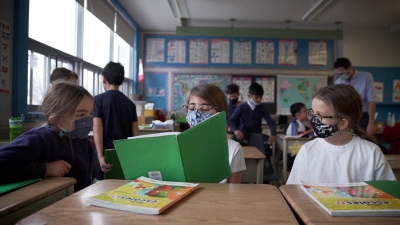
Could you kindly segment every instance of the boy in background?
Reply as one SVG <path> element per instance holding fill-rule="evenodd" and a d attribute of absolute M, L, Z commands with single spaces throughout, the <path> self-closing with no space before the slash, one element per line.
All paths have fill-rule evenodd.
<path fill-rule="evenodd" d="M 240 140 L 245 138 L 244 133 L 262 133 L 261 121 L 263 117 L 270 127 L 271 135 L 267 141 L 270 146 L 276 139 L 276 127 L 275 123 L 267 111 L 265 107 L 261 105 L 262 98 L 264 91 L 261 85 L 257 83 L 252 83 L 249 87 L 249 101 L 238 106 L 228 120 L 228 124 L 230 128 L 235 134 L 237 139 Z M 239 126 L 235 126 L 237 122 L 239 122 Z"/>
<path fill-rule="evenodd" d="M 109 62 L 104 68 L 102 72 L 103 78 L 102 82 L 105 92 L 94 97 L 93 126 L 93 133 L 100 169 L 96 175 L 96 179 L 101 180 L 103 179 L 103 173 L 111 170 L 112 164 L 107 164 L 104 157 L 105 149 L 114 149 L 113 141 L 139 135 L 139 131 L 135 104 L 119 90 L 119 86 L 123 83 L 124 77 L 124 67 L 119 63 Z"/>
<path fill-rule="evenodd" d="M 50 83 L 52 83 L 55 81 L 70 81 L 74 83 L 78 84 L 78 74 L 76 73 L 75 72 L 63 67 L 58 67 L 60 68 L 55 68 L 50 76 Z"/>
<path fill-rule="evenodd" d="M 307 114 L 307 109 L 305 105 L 305 104 L 298 102 L 291 105 L 290 110 L 293 117 L 296 118 L 298 126 L 298 133 L 300 133 L 305 132 L 305 131 L 310 129 L 310 128 L 305 126 L 305 122 L 306 124 L 309 120 Z M 288 127 L 285 129 L 284 133 L 287 135 L 291 135 L 291 126 L 292 128 L 291 122 Z"/>
<path fill-rule="evenodd" d="M 239 86 L 236 84 L 229 84 L 226 88 L 226 94 L 228 101 L 228 107 L 227 118 L 229 118 L 235 110 L 236 109 L 238 105 L 242 104 L 241 100 L 240 102 L 239 99 L 240 94 L 239 91 Z M 234 138 L 233 131 L 229 129 L 228 130 L 228 137 L 233 139 Z M 239 122 L 241 121 L 237 121 L 235 125 L 237 126 L 235 127 L 239 127 Z"/>

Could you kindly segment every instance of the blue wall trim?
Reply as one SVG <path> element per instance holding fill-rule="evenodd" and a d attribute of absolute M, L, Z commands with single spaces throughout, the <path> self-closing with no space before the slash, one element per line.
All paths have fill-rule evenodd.
<path fill-rule="evenodd" d="M 14 0 L 14 17 L 13 40 L 13 61 L 12 90 L 12 116 L 19 116 L 24 113 L 26 113 L 27 107 L 27 96 L 28 78 L 27 80 L 28 68 L 27 60 L 29 45 L 29 40 L 28 35 L 29 29 L 29 0 Z"/>

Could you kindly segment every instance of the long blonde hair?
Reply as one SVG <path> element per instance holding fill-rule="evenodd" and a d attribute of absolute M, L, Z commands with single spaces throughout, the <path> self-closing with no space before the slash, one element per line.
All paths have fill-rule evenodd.
<path fill-rule="evenodd" d="M 74 114 L 82 99 L 86 96 L 93 98 L 91 94 L 84 88 L 72 82 L 66 81 L 59 81 L 55 82 L 50 86 L 45 95 L 40 109 L 43 113 L 43 116 L 47 124 L 51 125 L 58 122 L 63 118 L 69 117 Z M 50 116 L 54 117 L 53 118 L 53 122 L 50 121 Z"/>

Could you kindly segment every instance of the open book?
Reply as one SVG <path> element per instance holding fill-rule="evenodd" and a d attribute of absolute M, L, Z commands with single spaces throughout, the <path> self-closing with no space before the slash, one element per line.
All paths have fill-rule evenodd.
<path fill-rule="evenodd" d="M 86 201 L 89 204 L 102 207 L 145 214 L 159 214 L 196 189 L 199 184 L 195 183 L 172 182 L 166 181 L 160 181 L 143 177 L 139 177 L 133 181 L 112 190 L 87 198 Z"/>
<path fill-rule="evenodd" d="M 400 216 L 400 200 L 392 195 L 382 190 L 385 186 L 392 187 L 399 187 L 400 182 L 396 181 L 373 181 L 371 182 L 367 181 L 365 182 L 342 184 L 332 184 L 324 183 L 326 184 L 319 183 L 317 184 L 303 183 L 300 188 L 304 191 L 329 214 L 333 216 Z M 398 188 L 397 194 L 400 190 Z"/>
<path fill-rule="evenodd" d="M 136 136 L 132 138 L 123 140 L 117 140 L 113 142 L 125 177 L 125 179 L 134 179 L 141 176 L 164 180 L 183 182 L 195 182 L 218 183 L 231 175 L 226 129 L 226 116 L 225 112 L 220 112 L 195 126 L 181 133 L 177 132 L 166 132 L 146 135 Z"/>

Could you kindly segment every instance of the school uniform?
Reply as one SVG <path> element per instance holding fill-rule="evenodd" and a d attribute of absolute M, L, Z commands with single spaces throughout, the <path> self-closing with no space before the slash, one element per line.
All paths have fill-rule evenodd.
<path fill-rule="evenodd" d="M 61 160 L 68 162 L 72 167 L 66 177 L 74 177 L 77 181 L 74 187 L 75 192 L 76 192 L 90 185 L 92 180 L 91 173 L 91 166 L 93 158 L 94 150 L 88 138 L 83 139 L 75 138 L 60 137 L 58 133 L 48 125 L 35 128 L 17 137 L 14 141 L 0 149 L 0 184 L 10 183 L 37 178 L 43 178 L 46 174 L 46 167 L 45 163 Z"/>

